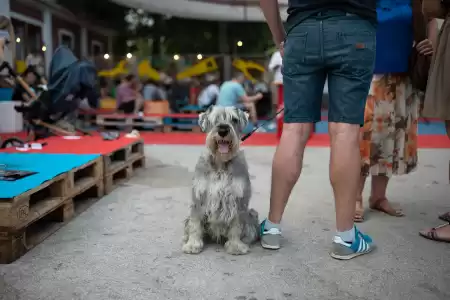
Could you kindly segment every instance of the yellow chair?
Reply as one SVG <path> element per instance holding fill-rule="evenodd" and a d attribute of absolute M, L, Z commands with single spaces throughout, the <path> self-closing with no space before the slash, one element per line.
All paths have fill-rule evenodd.
<path fill-rule="evenodd" d="M 14 67 L 16 67 L 16 71 L 18 74 L 22 74 L 26 69 L 27 68 L 26 63 L 25 61 L 21 60 L 16 60 L 15 62 L 16 66 Z"/>
<path fill-rule="evenodd" d="M 214 57 L 210 57 L 203 60 L 198 63 L 197 64 L 186 69 L 177 74 L 176 76 L 178 80 L 186 79 L 186 78 L 198 76 L 208 73 L 213 72 L 218 70 L 218 66 L 216 61 Z"/>
<path fill-rule="evenodd" d="M 244 74 L 246 78 L 252 81 L 252 82 L 256 82 L 258 80 L 252 76 L 249 71 L 249 69 L 254 69 L 263 73 L 265 72 L 265 68 L 261 65 L 257 63 L 250 61 L 245 61 L 241 59 L 235 59 L 233 62 L 233 66 Z"/>
<path fill-rule="evenodd" d="M 98 76 L 103 77 L 108 77 L 112 78 L 116 77 L 120 75 L 124 75 L 128 74 L 128 69 L 126 69 L 127 61 L 125 60 L 121 60 L 113 69 L 109 70 L 103 70 L 98 72 Z"/>
<path fill-rule="evenodd" d="M 116 107 L 116 99 L 108 97 L 106 98 L 104 98 L 100 99 L 100 109 L 115 109 Z"/>
<path fill-rule="evenodd" d="M 152 68 L 149 60 L 144 60 L 140 62 L 138 66 L 138 73 L 139 77 L 142 77 L 147 78 L 157 81 L 161 80 L 160 79 L 160 74 L 153 68 Z"/>

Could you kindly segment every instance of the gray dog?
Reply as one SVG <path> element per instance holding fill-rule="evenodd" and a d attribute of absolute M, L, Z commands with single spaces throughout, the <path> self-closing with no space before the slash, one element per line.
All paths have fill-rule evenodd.
<path fill-rule="evenodd" d="M 229 254 L 238 255 L 248 253 L 250 244 L 258 239 L 259 233 L 258 213 L 252 209 L 248 209 L 251 192 L 251 184 L 246 160 L 243 151 L 239 150 L 242 131 L 248 123 L 248 114 L 234 107 L 212 107 L 199 116 L 199 124 L 202 130 L 207 133 L 206 144 L 207 150 L 200 157 L 196 166 L 193 182 L 190 216 L 186 218 L 182 249 L 184 253 L 196 254 L 202 251 L 204 244 L 204 236 L 209 237 L 216 241 L 226 240 L 225 249 Z"/>

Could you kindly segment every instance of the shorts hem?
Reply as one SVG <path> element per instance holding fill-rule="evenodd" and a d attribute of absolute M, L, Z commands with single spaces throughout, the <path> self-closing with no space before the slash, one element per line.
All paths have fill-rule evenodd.
<path fill-rule="evenodd" d="M 339 123 L 341 123 L 355 125 L 363 126 L 364 124 L 364 120 L 359 120 L 344 118 L 330 118 L 329 117 L 328 122 Z"/>
<path fill-rule="evenodd" d="M 301 118 L 285 118 L 284 121 L 284 123 L 316 123 L 320 122 L 320 118 L 319 120 L 315 119 Z"/>

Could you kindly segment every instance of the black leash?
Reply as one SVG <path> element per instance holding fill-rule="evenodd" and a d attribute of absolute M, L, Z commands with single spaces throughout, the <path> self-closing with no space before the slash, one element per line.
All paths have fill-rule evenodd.
<path fill-rule="evenodd" d="M 255 128 L 249 133 L 242 137 L 241 140 L 243 142 L 247 139 L 259 129 L 266 124 L 271 121 L 275 119 L 278 115 L 284 111 L 284 108 L 281 108 L 276 114 L 270 118 L 265 122 L 261 125 L 260 125 Z"/>

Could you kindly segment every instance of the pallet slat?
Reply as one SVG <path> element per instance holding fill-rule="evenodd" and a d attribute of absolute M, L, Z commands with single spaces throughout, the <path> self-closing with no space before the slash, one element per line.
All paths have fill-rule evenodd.
<path fill-rule="evenodd" d="M 69 182 L 67 174 L 62 174 L 54 178 L 43 183 L 39 186 L 13 198 L 9 199 L 3 199 L 0 203 L 0 229 L 5 228 L 9 230 L 18 230 L 37 220 L 41 214 L 46 211 L 50 211 L 62 203 L 69 194 Z M 37 211 L 42 212 L 39 214 L 33 213 Z"/>

